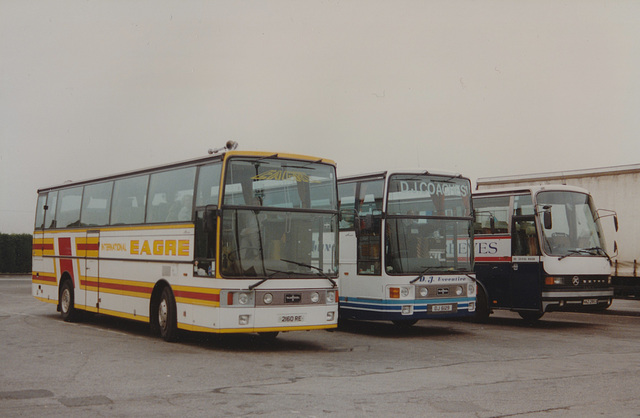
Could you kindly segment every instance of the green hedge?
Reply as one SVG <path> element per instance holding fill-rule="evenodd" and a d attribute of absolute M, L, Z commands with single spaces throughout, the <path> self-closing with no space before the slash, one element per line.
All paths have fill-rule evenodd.
<path fill-rule="evenodd" d="M 4 234 L 0 233 L 0 273 L 31 273 L 32 269 L 32 235 L 28 234 Z"/>

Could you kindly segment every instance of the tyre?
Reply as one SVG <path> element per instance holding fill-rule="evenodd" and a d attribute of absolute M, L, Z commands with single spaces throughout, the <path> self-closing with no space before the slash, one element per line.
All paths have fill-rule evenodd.
<path fill-rule="evenodd" d="M 177 338 L 177 323 L 176 304 L 174 296 L 169 286 L 165 286 L 162 291 L 156 311 L 155 315 L 157 316 L 157 329 L 161 337 L 168 342 L 174 342 Z"/>
<path fill-rule="evenodd" d="M 398 327 L 407 328 L 411 327 L 417 323 L 417 320 L 413 319 L 414 320 L 393 320 L 392 323 Z"/>
<path fill-rule="evenodd" d="M 482 287 L 478 285 L 477 288 L 476 304 L 476 308 L 475 315 L 472 316 L 472 321 L 476 323 L 485 323 L 487 322 L 491 312 L 488 303 L 487 295 Z"/>
<path fill-rule="evenodd" d="M 518 311 L 518 313 L 521 317 L 523 319 L 526 321 L 530 322 L 534 322 L 541 318 L 543 316 L 544 312 L 532 311 Z"/>
<path fill-rule="evenodd" d="M 59 299 L 59 310 L 60 310 L 62 319 L 67 322 L 71 322 L 76 321 L 79 317 L 79 312 L 75 307 L 74 296 L 74 292 L 73 285 L 71 280 L 64 280 L 60 288 Z"/>
<path fill-rule="evenodd" d="M 279 333 L 280 332 L 274 331 L 276 332 L 260 332 L 258 333 L 261 338 L 266 341 L 274 341 Z"/>

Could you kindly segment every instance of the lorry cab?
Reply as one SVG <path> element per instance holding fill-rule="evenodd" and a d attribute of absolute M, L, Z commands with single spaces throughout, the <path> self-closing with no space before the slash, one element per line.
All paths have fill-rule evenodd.
<path fill-rule="evenodd" d="M 598 215 L 588 191 L 576 187 L 560 186 L 536 186 L 477 191 L 473 194 L 475 253 L 475 272 L 479 283 L 478 294 L 477 319 L 485 320 L 494 309 L 505 309 L 518 312 L 523 319 L 534 320 L 551 311 L 582 311 L 608 307 L 614 295 L 610 283 L 610 259 L 606 249 Z"/>

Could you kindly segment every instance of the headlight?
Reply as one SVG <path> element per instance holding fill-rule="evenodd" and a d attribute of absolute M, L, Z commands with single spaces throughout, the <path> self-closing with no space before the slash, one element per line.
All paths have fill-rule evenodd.
<path fill-rule="evenodd" d="M 468 296 L 474 295 L 476 292 L 476 288 L 475 284 L 471 283 L 467 285 L 468 289 L 467 294 L 468 292 Z"/>
<path fill-rule="evenodd" d="M 311 295 L 311 302 L 314 303 L 318 303 L 319 299 L 319 295 L 318 292 L 313 292 Z"/>
<path fill-rule="evenodd" d="M 263 302 L 268 305 L 269 304 L 271 304 L 273 300 L 273 295 L 269 293 L 265 293 L 263 297 Z"/>
<path fill-rule="evenodd" d="M 457 296 L 459 296 L 463 294 L 463 288 L 460 286 L 456 286 L 456 290 L 455 291 Z"/>
<path fill-rule="evenodd" d="M 401 295 L 402 297 L 406 297 L 409 296 L 409 288 L 405 287 L 402 287 L 401 290 Z"/>
<path fill-rule="evenodd" d="M 336 293 L 337 292 L 329 290 L 331 291 L 327 291 L 326 296 L 326 303 L 328 304 L 332 304 L 336 303 Z"/>
<path fill-rule="evenodd" d="M 420 287 L 419 293 L 421 297 L 425 297 L 428 296 L 428 289 L 426 287 L 422 287 L 421 289 Z"/>
<path fill-rule="evenodd" d="M 242 305 L 246 305 L 249 301 L 249 295 L 245 293 L 240 293 L 238 296 L 238 303 Z"/>

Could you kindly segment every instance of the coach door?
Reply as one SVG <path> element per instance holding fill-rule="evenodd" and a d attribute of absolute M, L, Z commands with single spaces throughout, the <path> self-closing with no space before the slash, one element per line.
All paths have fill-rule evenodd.
<path fill-rule="evenodd" d="M 96 231 L 88 230 L 86 236 L 86 240 L 84 244 L 79 246 L 79 250 L 84 250 L 85 260 L 85 267 L 81 281 L 81 288 L 85 293 L 85 302 L 87 311 L 98 312 L 100 298 L 99 289 L 100 285 L 99 262 L 99 247 L 100 233 L 97 229 Z"/>
<path fill-rule="evenodd" d="M 512 237 L 511 241 L 512 247 L 510 290 L 511 295 L 511 308 L 515 309 L 536 310 L 541 309 L 541 295 L 542 287 L 540 271 L 540 256 L 534 215 L 514 215 L 512 225 Z"/>

